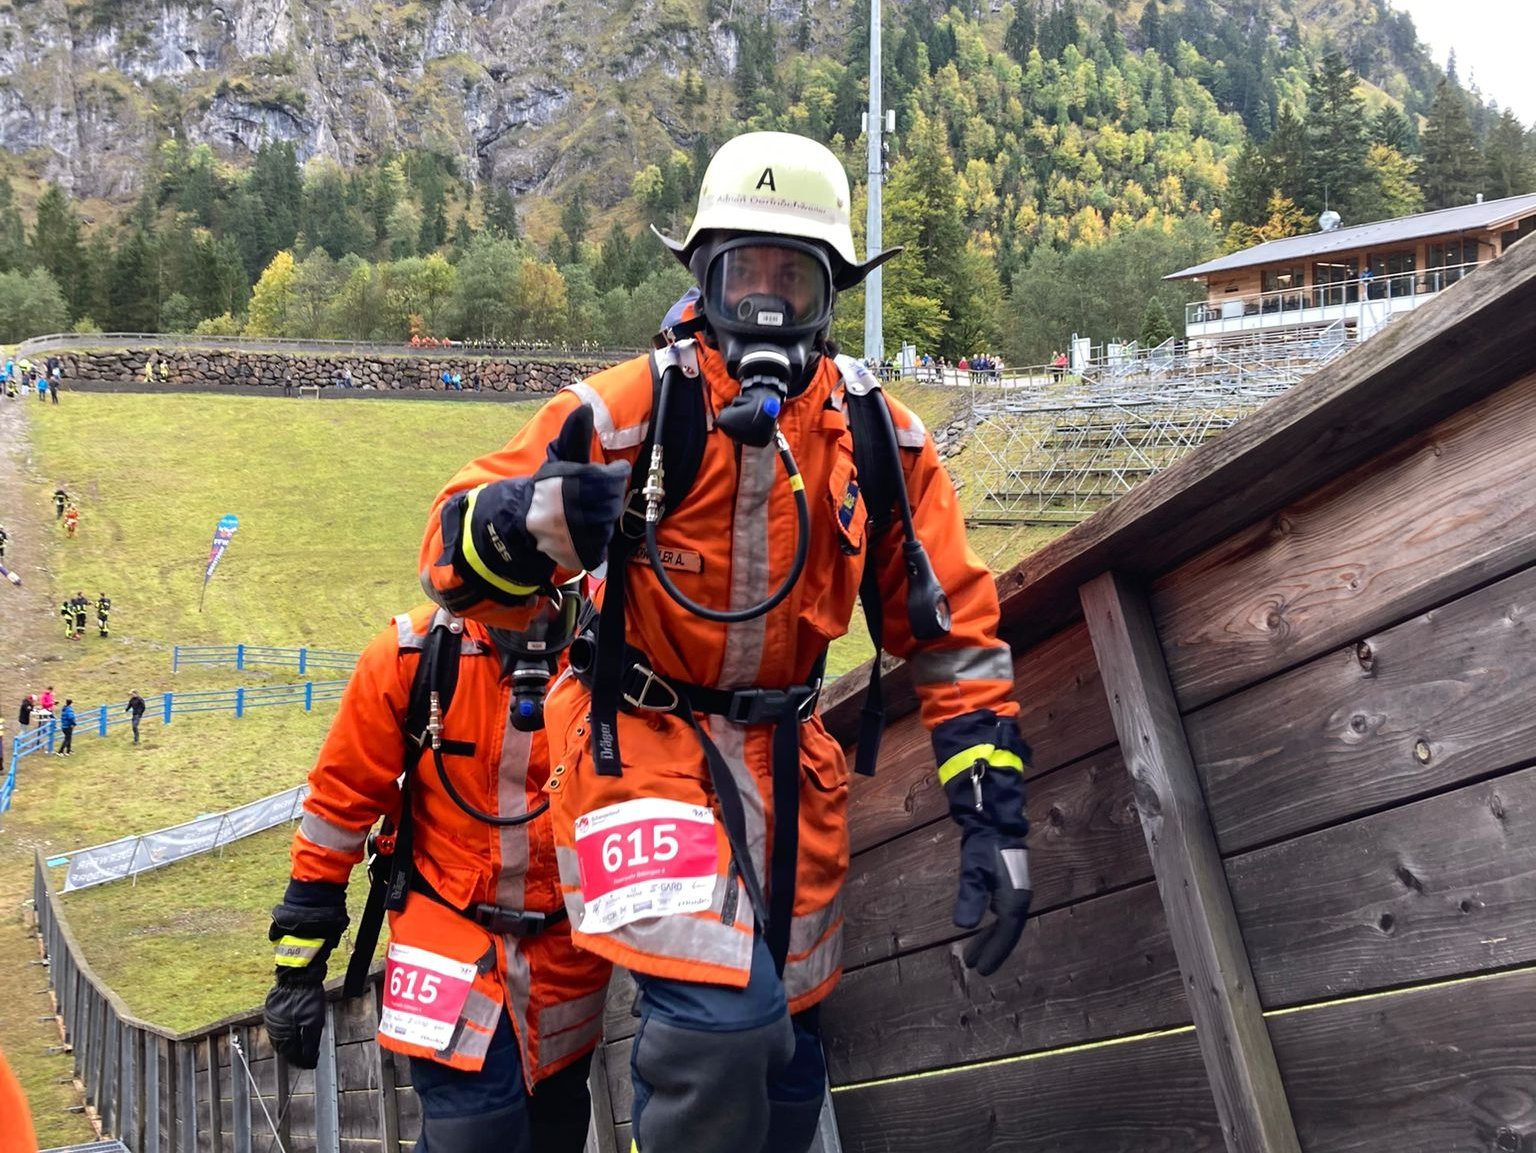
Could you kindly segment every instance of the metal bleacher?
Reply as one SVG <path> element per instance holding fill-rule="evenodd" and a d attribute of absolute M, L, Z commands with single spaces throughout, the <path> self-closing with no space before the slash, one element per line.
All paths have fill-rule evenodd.
<path fill-rule="evenodd" d="M 975 397 L 970 445 L 978 456 L 973 490 L 966 494 L 968 523 L 981 526 L 1068 525 L 1085 518 L 1335 359 L 1353 343 L 1342 323 L 1316 333 L 1255 339 L 1239 344 L 1183 348 L 1171 342 L 1150 350 L 1090 358 L 1075 375 L 1022 377 Z"/>

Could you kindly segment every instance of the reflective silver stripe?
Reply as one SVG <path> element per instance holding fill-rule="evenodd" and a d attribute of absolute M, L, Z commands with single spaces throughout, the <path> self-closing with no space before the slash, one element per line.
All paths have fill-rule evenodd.
<path fill-rule="evenodd" d="M 827 905 L 810 913 L 798 914 L 793 917 L 787 953 L 790 958 L 806 953 L 826 936 L 829 930 L 842 916 L 842 894 L 840 890 L 834 900 Z"/>
<path fill-rule="evenodd" d="M 767 826 L 765 801 L 756 780 L 745 759 L 746 727 L 727 721 L 722 717 L 714 716 L 709 718 L 710 733 L 726 764 L 741 796 L 748 850 L 756 876 L 766 883 L 767 853 Z"/>
<path fill-rule="evenodd" d="M 440 623 L 461 634 L 460 652 L 467 655 L 477 654 L 482 651 L 480 644 L 470 636 L 460 619 L 444 608 L 438 608 L 428 625 L 426 632 L 418 633 L 414 631 L 410 614 L 400 614 L 392 618 L 397 631 L 397 648 L 404 650 L 423 650 L 428 634 Z"/>
<path fill-rule="evenodd" d="M 639 446 L 644 440 L 648 430 L 648 421 L 622 428 L 616 427 L 610 410 L 598 392 L 583 380 L 565 387 L 593 411 L 594 429 L 604 450 L 620 450 Z"/>
<path fill-rule="evenodd" d="M 729 608 L 736 611 L 760 603 L 769 595 L 769 535 L 768 512 L 778 467 L 777 453 L 773 447 L 758 448 L 742 445 L 737 499 L 734 510 L 731 549 L 731 580 Z M 758 683 L 767 619 L 766 613 L 753 620 L 727 625 L 719 688 L 747 688 Z"/>
<path fill-rule="evenodd" d="M 809 953 L 803 958 L 787 960 L 783 977 L 787 998 L 791 1001 L 814 990 L 834 975 L 840 969 L 843 943 L 843 924 L 840 920 L 835 928 Z"/>
<path fill-rule="evenodd" d="M 913 449 L 921 449 L 927 441 L 927 431 L 921 419 L 914 413 L 908 412 L 910 423 L 906 428 L 896 427 L 896 442 L 902 447 Z"/>
<path fill-rule="evenodd" d="M 525 814 L 528 810 L 527 781 L 533 733 L 517 731 L 509 721 L 506 726 L 497 771 L 497 815 L 506 817 Z M 497 880 L 496 903 L 507 908 L 521 908 L 525 900 L 525 880 L 529 865 L 529 823 L 498 828 L 500 871 Z"/>
<path fill-rule="evenodd" d="M 410 614 L 402 613 L 392 618 L 397 631 L 397 649 L 420 649 L 424 646 L 425 636 L 414 632 L 413 626 Z"/>
<path fill-rule="evenodd" d="M 1007 645 L 934 651 L 930 650 L 918 650 L 910 659 L 915 684 L 932 684 L 971 681 L 1013 681 L 1014 671 L 1011 650 Z"/>
<path fill-rule="evenodd" d="M 318 847 L 345 853 L 361 852 L 366 842 L 368 829 L 356 830 L 344 827 L 306 810 L 300 824 L 299 833 L 305 840 Z"/>
<path fill-rule="evenodd" d="M 579 856 L 574 849 L 558 845 L 555 850 L 560 883 L 565 886 L 579 888 L 580 883 Z M 572 914 L 573 922 L 580 920 Z"/>
<path fill-rule="evenodd" d="M 596 1043 L 602 1031 L 602 1017 L 599 1015 L 575 1028 L 550 1034 L 541 1032 L 538 1047 L 538 1064 L 540 1068 L 545 1068 L 567 1057 L 580 1052 Z"/>
<path fill-rule="evenodd" d="M 537 1018 L 540 1032 L 546 1035 L 570 1029 L 601 1013 L 605 1003 L 607 992 L 606 987 L 583 996 L 551 1005 L 539 1011 Z"/>
<path fill-rule="evenodd" d="M 534 1065 L 533 1055 L 531 1051 L 528 1014 L 531 986 L 531 966 L 522 951 L 519 938 L 505 935 L 502 940 L 505 963 L 504 975 L 507 1006 L 512 1018 L 526 1080 Z"/>
<path fill-rule="evenodd" d="M 559 476 L 533 482 L 531 502 L 524 518 L 524 526 L 541 553 L 566 569 L 578 571 L 583 567 L 575 549 L 565 514 L 564 493 L 564 481 Z"/>
<path fill-rule="evenodd" d="M 483 1057 L 487 1051 L 504 1008 L 502 1004 L 476 989 L 471 989 L 461 1017 L 478 1028 L 460 1027 L 449 1047 L 439 1053 L 444 1057 L 457 1056 L 473 1059 Z"/>

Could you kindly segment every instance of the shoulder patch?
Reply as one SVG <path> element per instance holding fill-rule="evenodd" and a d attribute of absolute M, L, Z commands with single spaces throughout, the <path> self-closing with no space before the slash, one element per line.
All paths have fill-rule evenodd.
<path fill-rule="evenodd" d="M 839 354 L 835 359 L 845 386 L 849 391 L 857 395 L 866 395 L 873 391 L 879 390 L 881 386 L 878 377 L 860 360 L 845 354 Z"/>

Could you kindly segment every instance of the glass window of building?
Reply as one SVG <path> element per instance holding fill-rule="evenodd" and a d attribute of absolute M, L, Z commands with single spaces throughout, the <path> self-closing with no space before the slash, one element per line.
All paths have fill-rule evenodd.
<path fill-rule="evenodd" d="M 1353 258 L 1314 263 L 1312 273 L 1314 306 L 1327 306 L 1358 302 L 1359 259 Z"/>
<path fill-rule="evenodd" d="M 1366 285 L 1368 299 L 1393 299 L 1412 295 L 1414 290 L 1414 276 L 1416 269 L 1415 253 L 1411 250 L 1371 253 L 1367 260 Z"/>

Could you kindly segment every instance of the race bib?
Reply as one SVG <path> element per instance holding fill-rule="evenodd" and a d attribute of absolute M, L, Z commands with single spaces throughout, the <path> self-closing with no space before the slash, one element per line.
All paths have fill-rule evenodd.
<path fill-rule="evenodd" d="M 436 1051 L 446 1048 L 452 1037 L 476 975 L 475 964 L 457 961 L 414 947 L 391 942 L 388 949 L 379 1032 L 397 1040 Z"/>
<path fill-rule="evenodd" d="M 714 814 L 708 807 L 658 798 L 641 798 L 602 808 L 579 818 L 574 827 L 585 911 L 578 931 L 599 934 L 643 918 L 680 914 L 708 909 L 716 886 L 718 855 Z"/>

